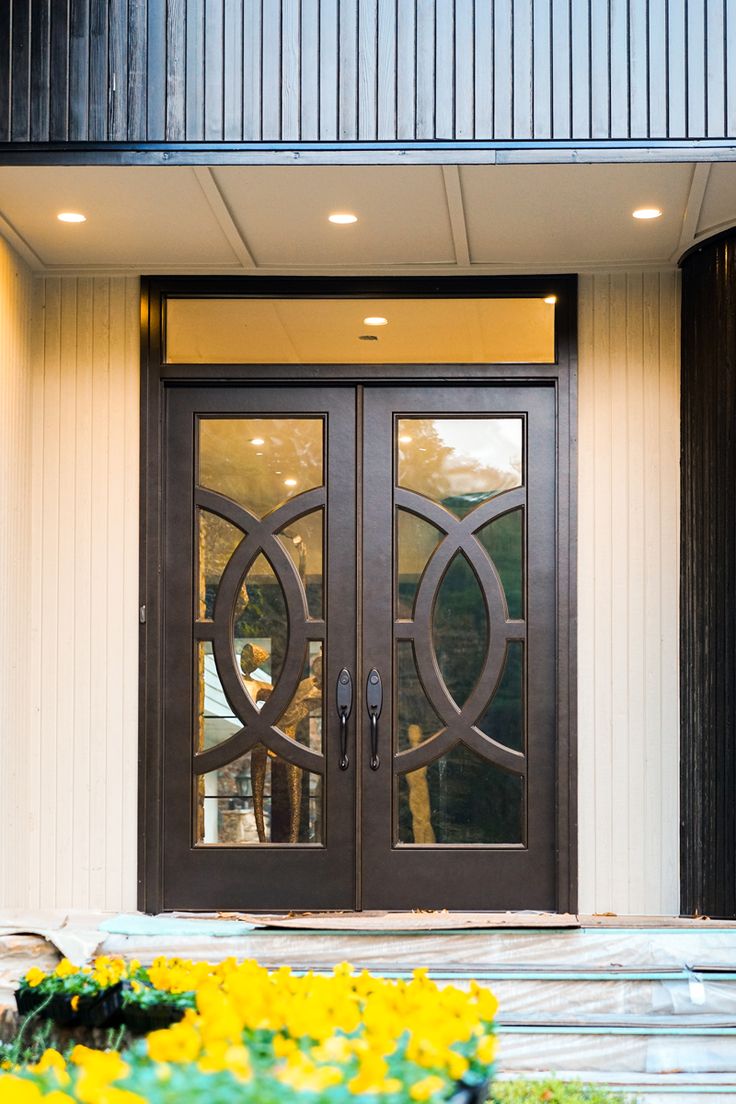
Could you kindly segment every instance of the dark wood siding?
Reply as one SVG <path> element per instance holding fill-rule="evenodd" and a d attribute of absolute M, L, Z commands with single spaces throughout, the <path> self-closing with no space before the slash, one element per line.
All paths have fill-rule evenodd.
<path fill-rule="evenodd" d="M 736 42 L 736 0 L 499 0 L 95 0 L 5 0 L 0 6 L 0 142 L 258 142 L 575 141 L 723 139 L 736 133 L 736 66 L 726 64 L 726 41 Z"/>
<path fill-rule="evenodd" d="M 736 231 L 730 231 L 697 249 L 683 262 L 682 353 L 681 720 L 682 912 L 734 918 L 736 910 L 736 632 Z"/>

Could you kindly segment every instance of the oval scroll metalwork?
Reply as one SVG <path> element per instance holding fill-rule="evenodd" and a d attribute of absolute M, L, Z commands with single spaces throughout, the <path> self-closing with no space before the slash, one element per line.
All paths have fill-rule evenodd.
<path fill-rule="evenodd" d="M 417 587 L 413 620 L 395 622 L 395 637 L 413 641 L 418 675 L 427 698 L 443 724 L 443 728 L 416 746 L 394 754 L 394 772 L 403 773 L 428 765 L 460 742 L 505 770 L 521 775 L 526 773 L 526 755 L 499 742 L 476 727 L 494 696 L 503 671 L 508 641 L 526 639 L 526 621 L 509 620 L 504 590 L 497 569 L 476 534 L 488 523 L 526 504 L 526 490 L 521 486 L 491 498 L 461 519 L 437 503 L 416 492 L 401 488 L 395 489 L 395 505 L 429 522 L 445 534 L 427 561 Z M 465 555 L 477 579 L 485 600 L 489 626 L 489 640 L 481 672 L 473 689 L 461 709 L 453 699 L 440 672 L 432 637 L 432 616 L 439 588 L 452 561 L 459 552 Z"/>
<path fill-rule="evenodd" d="M 207 635 L 212 641 L 217 674 L 234 713 L 244 726 L 222 743 L 194 755 L 195 774 L 204 774 L 223 766 L 261 744 L 294 765 L 319 774 L 324 773 L 324 756 L 289 737 L 277 727 L 277 722 L 291 702 L 302 674 L 307 641 L 325 638 L 325 621 L 309 619 L 307 599 L 296 565 L 276 536 L 284 527 L 325 504 L 325 487 L 318 487 L 295 496 L 260 520 L 229 497 L 201 488 L 196 489 L 195 504 L 216 514 L 239 528 L 245 534 L 231 556 L 221 576 L 213 613 L 213 622 Z M 278 682 L 261 709 L 256 709 L 239 676 L 233 629 L 235 608 L 242 585 L 251 566 L 260 554 L 268 560 L 282 588 L 287 612 L 288 626 L 286 654 Z"/>

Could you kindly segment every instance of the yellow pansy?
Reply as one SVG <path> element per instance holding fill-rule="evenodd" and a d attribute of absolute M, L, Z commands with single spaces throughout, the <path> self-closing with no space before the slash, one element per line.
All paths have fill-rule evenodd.
<path fill-rule="evenodd" d="M 415 1082 L 409 1089 L 411 1100 L 422 1102 L 429 1100 L 432 1096 L 443 1091 L 445 1087 L 444 1079 L 436 1075 L 430 1075 Z"/>
<path fill-rule="evenodd" d="M 42 1099 L 41 1091 L 37 1085 L 30 1081 L 12 1074 L 2 1074 L 0 1078 L 0 1100 L 5 1104 L 38 1104 Z"/>
<path fill-rule="evenodd" d="M 68 977 L 79 972 L 79 968 L 64 957 L 61 959 L 54 972 L 57 977 L 64 978 Z"/>
<path fill-rule="evenodd" d="M 38 986 L 47 977 L 46 973 L 37 967 L 32 967 L 25 976 L 25 980 L 29 987 L 34 988 Z"/>
<path fill-rule="evenodd" d="M 146 1041 L 149 1057 L 155 1062 L 173 1062 L 177 1063 L 194 1061 L 199 1057 L 201 1050 L 201 1039 L 197 1030 L 186 1020 L 174 1024 L 169 1028 L 155 1031 L 148 1034 Z"/>

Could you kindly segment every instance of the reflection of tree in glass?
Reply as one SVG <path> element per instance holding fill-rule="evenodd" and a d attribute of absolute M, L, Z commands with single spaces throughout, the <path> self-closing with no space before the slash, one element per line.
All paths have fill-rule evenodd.
<path fill-rule="evenodd" d="M 200 515 L 200 570 L 203 578 L 205 593 L 205 609 L 200 614 L 208 619 L 213 617 L 215 598 L 220 579 L 231 556 L 243 537 L 243 532 L 218 516 L 202 509 Z"/>
<path fill-rule="evenodd" d="M 275 418 L 269 419 L 214 420 L 203 423 L 200 456 L 200 480 L 203 485 L 231 498 L 260 518 L 294 495 L 322 483 L 323 450 L 322 441 L 322 420 L 315 418 Z M 292 487 L 286 484 L 288 478 L 297 482 Z M 261 437 L 264 444 L 253 445 Z"/>
<path fill-rule="evenodd" d="M 500 467 L 482 462 L 470 452 L 459 451 L 456 446 L 445 443 L 438 421 L 430 419 L 407 419 L 400 422 L 399 439 L 400 458 L 399 467 L 399 481 L 401 485 L 417 491 L 462 516 L 479 503 L 502 491 L 520 485 L 519 470 L 510 459 L 510 466 Z M 488 434 L 494 433 L 493 420 L 488 419 Z M 401 437 L 412 438 L 402 443 Z"/>

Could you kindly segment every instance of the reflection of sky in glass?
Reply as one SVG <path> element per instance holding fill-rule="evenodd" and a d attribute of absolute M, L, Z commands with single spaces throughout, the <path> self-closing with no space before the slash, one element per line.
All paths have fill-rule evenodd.
<path fill-rule="evenodd" d="M 443 443 L 453 449 L 458 461 L 489 468 L 512 469 L 519 470 L 521 466 L 522 440 L 522 421 L 518 418 L 486 420 L 464 419 L 452 419 L 432 420 L 432 425 Z"/>
<path fill-rule="evenodd" d="M 475 418 L 401 418 L 398 424 L 399 484 L 445 505 L 461 515 L 484 499 L 522 485 L 523 419 L 487 416 Z"/>

